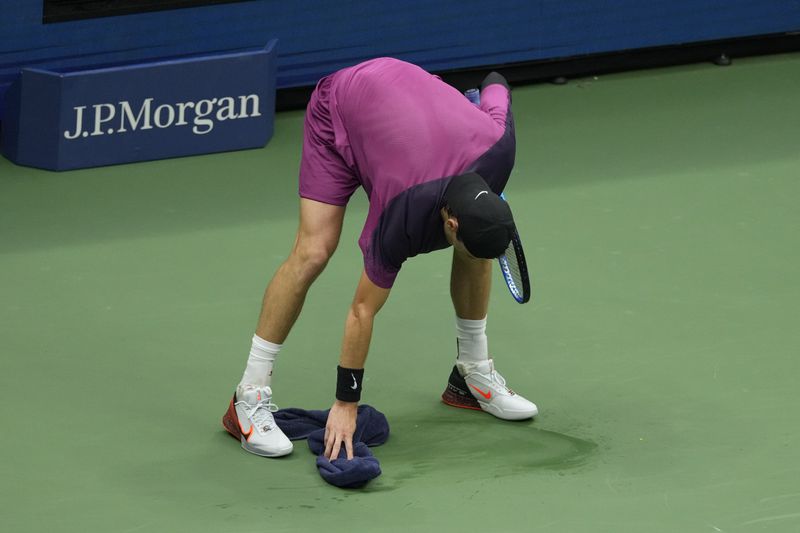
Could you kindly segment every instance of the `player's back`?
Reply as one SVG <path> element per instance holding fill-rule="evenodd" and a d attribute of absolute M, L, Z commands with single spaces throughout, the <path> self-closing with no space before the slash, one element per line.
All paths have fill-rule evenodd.
<path fill-rule="evenodd" d="M 337 147 L 347 163 L 354 169 L 373 202 L 384 203 L 407 188 L 428 181 L 460 173 L 472 164 L 504 134 L 505 126 L 472 104 L 457 90 L 417 66 L 390 58 L 380 58 L 337 72 L 332 81 L 332 91 L 335 102 L 332 111 Z"/>

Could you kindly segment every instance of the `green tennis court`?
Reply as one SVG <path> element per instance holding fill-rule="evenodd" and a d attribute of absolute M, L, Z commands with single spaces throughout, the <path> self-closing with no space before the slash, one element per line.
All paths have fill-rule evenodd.
<path fill-rule="evenodd" d="M 533 271 L 533 304 L 514 304 L 497 274 L 489 317 L 490 350 L 511 386 L 540 405 L 541 414 L 532 422 L 508 423 L 478 412 L 454 409 L 438 401 L 455 357 L 453 314 L 448 292 L 450 253 L 442 252 L 410 260 L 378 320 L 368 363 L 364 400 L 387 414 L 393 435 L 374 451 L 384 473 L 362 490 L 340 490 L 324 483 L 304 442 L 284 459 L 261 459 L 243 451 L 219 424 L 243 368 L 265 285 L 292 245 L 297 219 L 296 179 L 301 147 L 303 112 L 279 113 L 274 138 L 265 149 L 62 173 L 21 168 L 0 158 L 0 387 L 3 436 L 0 446 L 0 530 L 11 532 L 435 531 L 647 532 L 792 532 L 800 530 L 799 378 L 800 150 L 800 54 L 738 60 L 729 68 L 701 65 L 575 80 L 566 86 L 534 85 L 514 89 L 518 160 L 507 190 Z M 363 263 L 356 241 L 366 214 L 366 200 L 360 192 L 350 204 L 339 249 L 314 288 L 276 366 L 275 400 L 281 407 L 328 408 L 332 402 L 343 321 Z"/>

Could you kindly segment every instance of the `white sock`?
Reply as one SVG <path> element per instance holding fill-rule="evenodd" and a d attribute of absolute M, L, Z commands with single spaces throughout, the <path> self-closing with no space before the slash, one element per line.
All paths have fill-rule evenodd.
<path fill-rule="evenodd" d="M 239 385 L 254 385 L 258 387 L 269 386 L 271 383 L 272 371 L 275 360 L 283 344 L 275 344 L 265 340 L 254 334 L 245 371 Z"/>
<path fill-rule="evenodd" d="M 472 320 L 456 317 L 457 344 L 458 350 L 457 360 L 463 363 L 480 362 L 489 360 L 488 345 L 488 340 L 486 334 L 486 326 L 487 320 L 485 316 L 483 320 Z"/>

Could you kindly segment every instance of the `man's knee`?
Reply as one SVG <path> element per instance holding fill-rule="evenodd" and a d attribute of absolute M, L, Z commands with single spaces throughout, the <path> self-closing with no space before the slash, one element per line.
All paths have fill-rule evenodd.
<path fill-rule="evenodd" d="M 292 253 L 297 272 L 303 281 L 310 282 L 314 280 L 325 268 L 336 247 L 335 243 L 328 243 L 311 240 L 299 240 Z"/>
<path fill-rule="evenodd" d="M 337 247 L 340 236 L 345 207 L 323 203 L 303 198 L 301 200 L 300 226 L 295 244 L 289 262 L 292 269 L 299 278 L 297 281 L 309 285 L 323 270 Z"/>

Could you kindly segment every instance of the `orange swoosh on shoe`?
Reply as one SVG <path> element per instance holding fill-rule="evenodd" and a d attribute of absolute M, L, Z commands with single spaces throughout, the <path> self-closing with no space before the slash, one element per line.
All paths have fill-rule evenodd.
<path fill-rule="evenodd" d="M 249 442 L 249 439 L 253 432 L 253 426 L 251 425 L 248 432 L 245 432 L 242 427 L 240 421 L 239 423 L 239 428 L 242 435 L 245 439 L 245 440 Z"/>
<path fill-rule="evenodd" d="M 492 398 L 492 393 L 491 391 L 485 392 L 479 388 L 471 384 L 469 385 L 474 389 L 486 399 L 488 400 Z"/>

